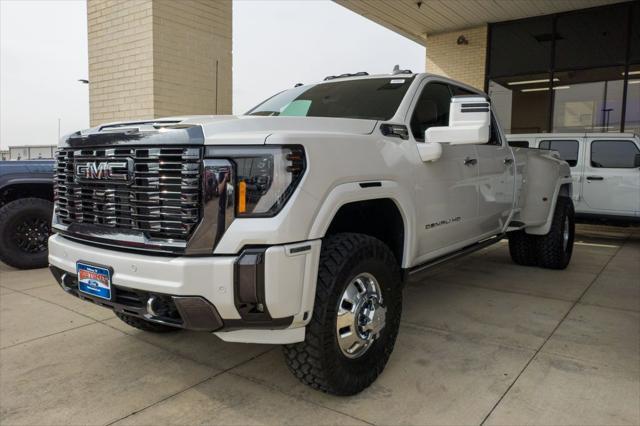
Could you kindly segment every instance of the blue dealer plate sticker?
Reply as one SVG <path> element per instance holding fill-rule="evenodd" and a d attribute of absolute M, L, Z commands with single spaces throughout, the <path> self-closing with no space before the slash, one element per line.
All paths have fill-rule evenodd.
<path fill-rule="evenodd" d="M 81 292 L 109 300 L 111 299 L 111 275 L 110 270 L 105 268 L 81 263 L 77 263 L 78 288 Z"/>

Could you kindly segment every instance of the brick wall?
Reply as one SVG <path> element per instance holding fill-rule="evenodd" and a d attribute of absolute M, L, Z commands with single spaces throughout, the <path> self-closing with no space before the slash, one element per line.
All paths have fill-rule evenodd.
<path fill-rule="evenodd" d="M 91 125 L 124 119 L 135 119 L 153 116 L 152 4 L 151 0 L 87 0 L 88 20 L 88 32 L 90 117 Z"/>
<path fill-rule="evenodd" d="M 232 84 L 231 76 L 232 18 L 232 5 L 230 0 L 88 0 L 89 68 L 91 125 L 112 121 L 149 118 L 187 114 L 231 114 Z"/>
<path fill-rule="evenodd" d="M 463 82 L 484 91 L 485 66 L 487 35 L 487 25 L 428 36 L 426 40 L 426 71 L 432 73 L 446 76 Z M 459 45 L 455 42 L 461 34 L 469 41 L 467 45 Z"/>
<path fill-rule="evenodd" d="M 162 116 L 182 114 L 231 114 L 232 80 L 231 70 L 232 30 L 232 1 L 208 0 L 179 1 L 171 0 L 153 0 L 154 80 L 154 107 L 156 116 Z"/>

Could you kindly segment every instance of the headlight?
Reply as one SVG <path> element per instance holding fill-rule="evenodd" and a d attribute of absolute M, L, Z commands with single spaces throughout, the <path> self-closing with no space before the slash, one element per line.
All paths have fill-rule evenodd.
<path fill-rule="evenodd" d="M 234 163 L 234 180 L 236 199 L 236 217 L 270 217 L 276 215 L 283 207 L 299 183 L 304 173 L 306 165 L 304 151 L 301 146 L 286 145 L 288 146 L 240 147 L 228 147 L 210 146 L 206 148 L 205 157 L 210 158 L 226 158 Z"/>

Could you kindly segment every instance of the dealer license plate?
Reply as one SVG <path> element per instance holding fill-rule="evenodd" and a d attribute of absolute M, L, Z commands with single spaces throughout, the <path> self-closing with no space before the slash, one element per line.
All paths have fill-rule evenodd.
<path fill-rule="evenodd" d="M 109 300 L 111 299 L 111 271 L 106 268 L 77 262 L 78 290 L 87 294 Z"/>

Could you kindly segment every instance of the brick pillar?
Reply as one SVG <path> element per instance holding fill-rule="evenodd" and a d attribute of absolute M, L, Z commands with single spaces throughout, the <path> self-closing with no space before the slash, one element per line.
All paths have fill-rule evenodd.
<path fill-rule="evenodd" d="M 88 19 L 90 112 L 92 126 L 109 121 L 154 118 L 172 115 L 195 114 L 230 114 L 232 107 L 232 5 L 230 0 L 87 0 Z"/>
<path fill-rule="evenodd" d="M 442 75 L 463 82 L 484 91 L 485 70 L 487 37 L 487 25 L 427 36 L 426 41 L 426 72 Z M 463 34 L 469 44 L 457 44 L 458 37 Z"/>

